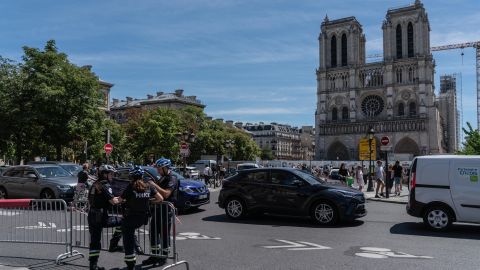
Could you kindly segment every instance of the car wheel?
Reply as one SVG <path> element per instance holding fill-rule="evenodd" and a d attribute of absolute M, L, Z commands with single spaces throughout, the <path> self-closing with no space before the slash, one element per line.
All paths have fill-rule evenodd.
<path fill-rule="evenodd" d="M 324 225 L 333 225 L 337 223 L 338 221 L 338 211 L 335 206 L 331 203 L 326 201 L 322 201 L 317 203 L 312 207 L 312 211 L 311 215 L 314 221 L 319 224 Z"/>
<path fill-rule="evenodd" d="M 227 200 L 225 210 L 227 216 L 232 219 L 239 220 L 237 219 L 242 219 L 246 214 L 246 209 L 247 211 L 245 204 L 241 199 L 235 197 Z"/>
<path fill-rule="evenodd" d="M 41 192 L 40 197 L 42 199 L 55 199 L 55 195 L 51 190 L 47 189 L 46 189 Z"/>
<path fill-rule="evenodd" d="M 423 219 L 424 223 L 427 227 L 436 231 L 444 231 L 448 229 L 451 225 L 453 220 L 453 218 L 449 211 L 446 207 L 442 206 L 432 206 L 427 209 L 424 214 Z"/>
<path fill-rule="evenodd" d="M 6 189 L 2 187 L 0 187 L 0 199 L 6 199 L 8 198 Z"/>

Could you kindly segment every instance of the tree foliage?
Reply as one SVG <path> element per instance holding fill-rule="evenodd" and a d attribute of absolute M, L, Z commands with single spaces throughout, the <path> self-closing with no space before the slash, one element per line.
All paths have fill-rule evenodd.
<path fill-rule="evenodd" d="M 467 122 L 467 124 L 468 130 L 464 128 L 463 129 L 465 136 L 465 142 L 463 143 L 463 147 L 462 151 L 460 151 L 461 154 L 470 155 L 480 155 L 480 134 L 478 130 L 474 130 L 469 122 Z"/>

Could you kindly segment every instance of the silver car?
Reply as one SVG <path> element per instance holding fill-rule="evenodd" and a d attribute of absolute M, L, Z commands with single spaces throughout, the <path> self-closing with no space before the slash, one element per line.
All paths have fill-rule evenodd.
<path fill-rule="evenodd" d="M 19 166 L 13 166 L 4 171 L 0 179 L 0 199 L 11 198 L 30 198 L 53 199 L 63 199 L 70 202 L 73 198 L 75 188 L 77 184 L 77 178 L 72 175 L 60 166 L 51 164 L 31 164 L 33 165 Z"/>

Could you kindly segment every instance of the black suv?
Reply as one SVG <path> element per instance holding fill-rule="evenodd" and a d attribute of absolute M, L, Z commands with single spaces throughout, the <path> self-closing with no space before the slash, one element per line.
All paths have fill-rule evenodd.
<path fill-rule="evenodd" d="M 224 180 L 219 196 L 219 206 L 225 209 L 226 214 L 229 218 L 238 219 L 245 217 L 249 213 L 262 213 L 283 214 L 301 216 L 310 216 L 317 224 L 332 225 L 341 220 L 349 221 L 366 215 L 365 200 L 363 193 L 353 189 L 341 186 L 332 186 L 310 174 L 296 169 L 279 168 L 259 169 L 244 170 L 235 175 Z"/>

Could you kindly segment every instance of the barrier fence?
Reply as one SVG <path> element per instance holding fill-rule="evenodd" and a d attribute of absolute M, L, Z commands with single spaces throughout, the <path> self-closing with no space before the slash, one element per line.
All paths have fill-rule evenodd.
<path fill-rule="evenodd" d="M 4 216 L 0 219 L 0 242 L 11 242 L 45 244 L 56 244 L 65 245 L 66 251 L 58 256 L 55 262 L 59 263 L 64 259 L 76 256 L 85 256 L 72 248 L 89 248 L 90 240 L 90 234 L 88 228 L 88 211 L 89 207 L 87 201 L 73 201 L 69 207 L 63 200 L 29 200 L 0 200 L 0 216 Z M 143 255 L 173 260 L 173 262 L 162 269 L 168 269 L 180 265 L 185 265 L 186 269 L 190 269 L 187 261 L 179 261 L 176 246 L 176 208 L 169 202 L 163 202 L 159 204 L 152 204 L 150 208 L 150 215 L 143 225 L 138 228 L 135 233 L 136 239 L 136 246 L 135 250 Z M 123 236 L 124 210 L 122 205 L 114 205 L 108 211 L 108 218 L 102 232 L 101 246 L 104 251 L 109 249 L 111 243 L 123 243 Z"/>

